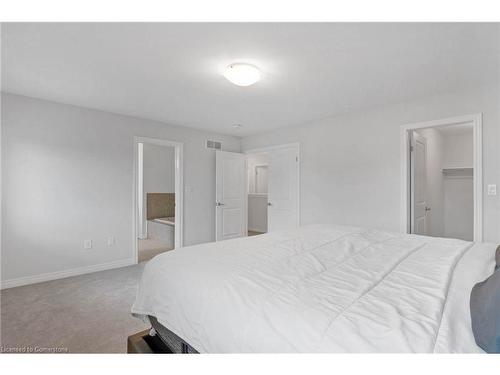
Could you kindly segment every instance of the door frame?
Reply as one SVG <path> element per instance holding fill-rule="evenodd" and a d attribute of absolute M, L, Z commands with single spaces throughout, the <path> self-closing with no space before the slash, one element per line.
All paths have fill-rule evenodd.
<path fill-rule="evenodd" d="M 133 192 L 133 229 L 133 246 L 135 263 L 138 263 L 138 242 L 139 234 L 138 227 L 139 213 L 144 211 L 138 207 L 143 204 L 143 169 L 141 164 L 143 160 L 143 156 L 139 145 L 144 143 L 170 147 L 174 147 L 175 151 L 175 230 L 175 249 L 182 247 L 184 242 L 183 219 L 183 211 L 184 207 L 183 194 L 184 187 L 183 178 L 183 143 L 164 139 L 138 136 L 134 136 L 134 141 Z M 138 198 L 141 193 L 141 199 Z"/>
<path fill-rule="evenodd" d="M 297 152 L 298 157 L 297 166 L 297 202 L 296 200 L 297 208 L 297 226 L 300 226 L 301 218 L 301 208 L 300 204 L 301 200 L 300 198 L 301 194 L 301 184 L 300 167 L 301 161 L 300 146 L 300 142 L 295 142 L 291 143 L 269 146 L 245 150 L 243 152 L 245 155 L 263 153 L 268 152 L 279 149 L 295 147 Z M 248 197 L 248 182 L 247 180 L 246 189 L 246 194 Z M 246 221 L 247 222 L 246 233 L 248 233 L 248 217 Z M 245 203 L 248 205 L 248 198 Z M 247 208 L 247 217 L 248 215 L 248 206 Z M 246 175 L 248 176 L 248 170 Z"/>
<path fill-rule="evenodd" d="M 482 168 L 483 164 L 482 155 L 482 113 L 472 114 L 429 121 L 402 125 L 400 128 L 401 182 L 401 212 L 400 231 L 403 233 L 411 233 L 411 201 L 410 197 L 411 193 L 410 156 L 410 132 L 417 129 L 428 128 L 432 128 L 455 125 L 466 123 L 471 123 L 473 128 L 473 153 L 474 213 L 474 242 L 481 242 L 483 239 L 483 175 Z"/>
<path fill-rule="evenodd" d="M 409 163 L 410 167 L 409 175 L 410 174 L 410 210 L 409 214 L 410 228 L 410 233 L 415 232 L 415 213 L 411 210 L 415 211 L 415 188 L 411 190 L 411 187 L 415 180 L 415 167 L 416 157 L 411 152 L 409 153 L 410 161 Z M 408 131 L 410 147 L 416 147 L 413 145 L 417 143 L 415 138 L 422 138 L 425 142 L 425 164 L 427 164 L 427 139 L 419 134 L 413 131 L 413 129 Z M 427 217 L 424 219 L 426 220 L 425 225 L 426 233 L 428 233 L 427 222 Z M 425 173 L 427 173 L 427 165 L 425 165 Z M 426 196 L 426 205 L 428 204 L 427 199 L 427 193 Z"/>

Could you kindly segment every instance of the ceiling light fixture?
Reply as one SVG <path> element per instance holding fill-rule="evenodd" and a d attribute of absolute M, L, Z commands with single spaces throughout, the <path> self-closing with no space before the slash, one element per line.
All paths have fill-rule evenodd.
<path fill-rule="evenodd" d="M 224 77 L 234 84 L 240 86 L 249 86 L 255 83 L 260 80 L 261 74 L 258 68 L 250 64 L 242 63 L 233 63 L 227 67 L 224 73 Z"/>

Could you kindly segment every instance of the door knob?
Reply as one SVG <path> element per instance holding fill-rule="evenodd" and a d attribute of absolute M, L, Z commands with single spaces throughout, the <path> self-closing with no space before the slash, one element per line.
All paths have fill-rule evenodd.
<path fill-rule="evenodd" d="M 268 206 L 272 206 L 272 203 L 270 202 L 267 203 Z"/>
<path fill-rule="evenodd" d="M 429 207 L 425 207 L 425 210 L 426 212 L 431 210 L 431 208 Z"/>
<path fill-rule="evenodd" d="M 217 202 L 216 201 L 216 206 L 223 206 L 224 204 L 225 203 Z"/>

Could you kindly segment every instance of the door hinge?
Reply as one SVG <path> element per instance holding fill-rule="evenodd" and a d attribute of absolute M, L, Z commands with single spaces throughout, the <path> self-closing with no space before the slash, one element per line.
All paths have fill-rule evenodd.
<path fill-rule="evenodd" d="M 296 158 L 296 162 L 300 161 L 299 160 L 297 155 Z"/>
<path fill-rule="evenodd" d="M 410 146 L 410 152 L 413 152 L 414 150 L 414 146 Z"/>

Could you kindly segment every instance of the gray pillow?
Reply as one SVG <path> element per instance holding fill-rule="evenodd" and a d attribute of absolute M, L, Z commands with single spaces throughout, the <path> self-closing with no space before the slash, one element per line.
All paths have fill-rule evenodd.
<path fill-rule="evenodd" d="M 487 353 L 500 353 L 500 246 L 496 252 L 496 265 L 495 272 L 489 278 L 482 282 L 476 284 L 471 291 L 470 304 L 472 328 L 476 343 Z"/>

